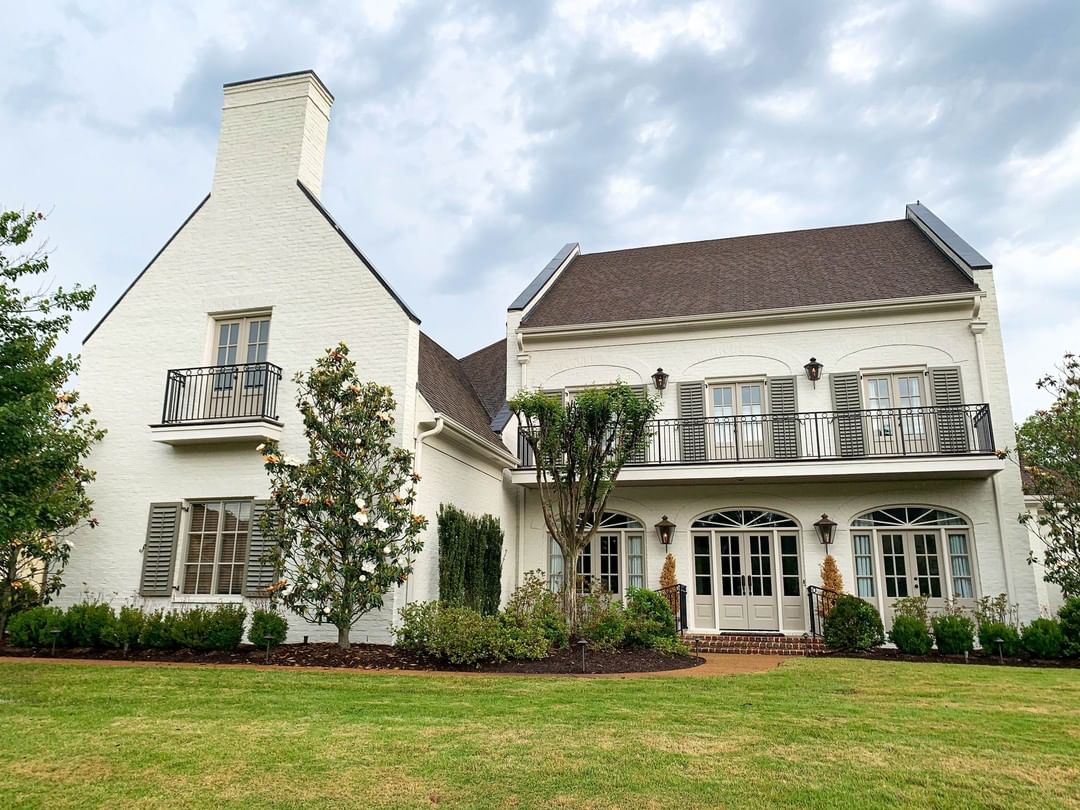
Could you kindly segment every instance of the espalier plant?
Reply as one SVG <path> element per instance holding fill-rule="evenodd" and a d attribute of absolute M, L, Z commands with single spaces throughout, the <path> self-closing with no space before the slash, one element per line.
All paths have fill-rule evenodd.
<path fill-rule="evenodd" d="M 419 537 L 428 520 L 413 511 L 419 474 L 413 471 L 413 453 L 393 444 L 395 403 L 390 388 L 359 379 L 345 343 L 325 352 L 310 371 L 296 375 L 297 403 L 309 444 L 308 459 L 302 460 L 283 454 L 275 441 L 259 446 L 271 483 L 271 499 L 260 525 L 265 537 L 273 542 L 273 560 L 280 580 L 271 587 L 271 597 L 309 622 L 337 626 L 339 646 L 349 648 L 351 627 L 365 613 L 383 607 L 386 592 L 405 581 L 423 544 Z"/>

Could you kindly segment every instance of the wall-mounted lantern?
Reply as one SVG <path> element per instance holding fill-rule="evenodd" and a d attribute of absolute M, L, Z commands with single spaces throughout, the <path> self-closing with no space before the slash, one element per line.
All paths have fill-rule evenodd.
<path fill-rule="evenodd" d="M 823 368 L 823 364 L 818 361 L 815 357 L 811 357 L 809 362 L 803 366 L 807 377 L 816 386 L 816 382 L 820 379 Z"/>
<path fill-rule="evenodd" d="M 654 386 L 657 391 L 662 392 L 666 389 L 669 376 L 668 374 L 664 372 L 662 368 L 658 368 L 656 372 L 651 376 Z"/>
<path fill-rule="evenodd" d="M 656 532 L 659 542 L 666 547 L 671 544 L 676 524 L 669 520 L 667 515 L 663 515 L 662 519 L 655 525 Z"/>
<path fill-rule="evenodd" d="M 837 524 L 829 518 L 827 514 L 823 513 L 820 519 L 814 525 L 818 533 L 822 544 L 827 547 L 833 542 L 834 534 Z"/>

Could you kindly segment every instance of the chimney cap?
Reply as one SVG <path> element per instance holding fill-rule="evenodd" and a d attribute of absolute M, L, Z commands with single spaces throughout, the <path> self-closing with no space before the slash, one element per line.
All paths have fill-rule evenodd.
<path fill-rule="evenodd" d="M 332 103 L 334 96 L 314 70 L 310 69 L 283 73 L 224 83 L 223 88 L 225 89 L 267 81 L 297 77 L 307 75 L 312 76 L 322 90 L 329 98 Z"/>

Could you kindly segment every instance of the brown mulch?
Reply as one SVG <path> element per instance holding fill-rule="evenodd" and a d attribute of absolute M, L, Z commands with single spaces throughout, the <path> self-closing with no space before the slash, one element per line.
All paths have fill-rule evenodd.
<path fill-rule="evenodd" d="M 834 657 L 920 663 L 1025 667 L 1030 668 L 1080 668 L 1080 659 L 1036 659 L 1016 657 L 1004 657 L 1000 662 L 996 654 L 988 655 L 981 652 L 974 652 L 966 657 L 962 655 L 941 655 L 934 651 L 925 656 L 903 654 L 899 650 L 888 648 L 879 648 L 865 652 L 825 652 L 823 656 Z"/>
<path fill-rule="evenodd" d="M 576 647 L 555 651 L 547 658 L 534 661 L 517 661 L 473 667 L 442 664 L 390 646 L 370 644 L 353 644 L 349 650 L 342 650 L 333 642 L 283 645 L 271 649 L 268 663 L 265 649 L 246 644 L 234 651 L 154 650 L 136 650 L 125 654 L 122 650 L 58 649 L 55 657 L 73 659 L 220 665 L 224 664 L 273 665 L 288 667 L 348 668 L 361 670 L 481 672 L 531 674 L 583 674 L 581 651 Z M 705 660 L 696 656 L 668 656 L 652 650 L 629 650 L 617 652 L 586 650 L 584 674 L 647 673 L 684 669 L 699 666 Z M 47 659 L 52 657 L 50 649 L 31 649 L 0 646 L 0 656 Z"/>

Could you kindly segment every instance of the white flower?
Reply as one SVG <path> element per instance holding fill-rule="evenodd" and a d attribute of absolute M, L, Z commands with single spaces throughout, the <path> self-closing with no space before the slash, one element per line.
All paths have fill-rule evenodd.
<path fill-rule="evenodd" d="M 390 413 L 386 411 L 381 411 L 376 414 L 376 418 L 384 422 L 389 422 L 392 417 Z"/>
<path fill-rule="evenodd" d="M 357 512 L 353 515 L 353 519 L 360 525 L 365 525 L 368 521 L 368 515 L 366 511 L 362 510 Z"/>
<path fill-rule="evenodd" d="M 265 449 L 266 445 L 265 443 L 261 443 L 256 447 L 256 451 L 261 453 L 264 449 Z"/>
<path fill-rule="evenodd" d="M 386 519 L 381 517 L 376 521 L 375 526 L 376 530 L 383 532 L 387 531 L 389 528 L 389 524 Z"/>
<path fill-rule="evenodd" d="M 302 462 L 298 459 L 294 457 L 289 455 L 285 455 L 282 459 L 282 463 L 290 467 L 296 467 L 300 466 Z"/>
<path fill-rule="evenodd" d="M 362 439 L 358 437 L 354 440 L 354 444 L 359 447 L 362 443 Z"/>
<path fill-rule="evenodd" d="M 366 503 L 363 498 L 358 496 L 355 500 L 355 504 L 357 508 L 362 510 L 366 509 Z"/>

